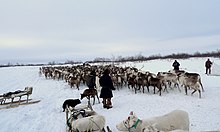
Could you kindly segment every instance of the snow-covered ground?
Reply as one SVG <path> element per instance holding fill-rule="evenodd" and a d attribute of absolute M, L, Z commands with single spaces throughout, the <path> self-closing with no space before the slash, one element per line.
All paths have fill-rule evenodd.
<path fill-rule="evenodd" d="M 154 95 L 152 91 L 143 93 L 139 92 L 136 94 L 132 90 L 125 87 L 118 91 L 119 90 L 114 91 L 113 104 L 113 109 L 104 109 L 101 104 L 96 103 L 93 108 L 96 112 L 106 117 L 106 125 L 110 126 L 113 132 L 117 132 L 116 125 L 127 117 L 130 111 L 134 111 L 141 119 L 165 114 L 173 110 L 178 109 L 184 110 L 188 112 L 190 120 L 190 131 L 193 132 L 217 130 L 220 131 L 220 76 L 206 76 L 205 71 L 204 64 L 207 58 L 190 58 L 192 59 L 178 60 L 181 65 L 180 67 L 185 70 L 191 72 L 196 72 L 200 74 L 202 78 L 202 81 L 205 91 L 201 93 L 203 98 L 199 99 L 197 91 L 192 97 L 190 94 L 191 90 L 188 95 L 184 95 L 183 89 L 181 93 L 176 89 L 172 90 L 168 89 L 170 93 L 162 92 L 162 97 L 157 94 Z M 38 104 L 25 105 L 10 109 L 0 110 L 0 132 L 64 132 L 66 127 L 65 120 L 65 113 L 61 111 L 64 100 L 71 98 L 80 98 L 80 93 L 87 87 L 82 84 L 79 90 L 72 88 L 64 81 L 57 81 L 50 79 L 46 79 L 38 74 L 39 67 L 10 67 L 6 68 L 0 68 L 0 94 L 1 94 L 11 91 L 22 90 L 27 86 L 31 86 L 35 89 L 30 97 L 34 100 L 42 100 Z M 172 64 L 174 60 L 154 60 L 140 63 L 127 63 L 122 65 L 130 66 L 134 66 L 144 71 L 150 71 L 154 73 L 161 71 L 167 71 L 172 69 Z M 220 59 L 210 58 L 216 64 L 220 65 Z M 83 98 L 82 103 L 86 105 L 87 100 Z"/>

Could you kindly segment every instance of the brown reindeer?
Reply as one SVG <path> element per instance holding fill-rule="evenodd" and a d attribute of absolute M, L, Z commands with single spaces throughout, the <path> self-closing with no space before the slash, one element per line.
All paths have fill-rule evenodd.
<path fill-rule="evenodd" d="M 70 76 L 68 82 L 69 80 L 70 87 L 73 88 L 74 86 L 74 84 L 79 91 L 80 80 L 80 76 L 75 76 L 77 77 L 73 76 Z"/>
<path fill-rule="evenodd" d="M 148 76 L 148 82 L 147 89 L 149 93 L 149 86 L 153 86 L 154 88 L 154 95 L 155 93 L 155 87 L 158 88 L 159 96 L 161 96 L 161 91 L 162 89 L 161 84 L 161 80 L 158 78 L 152 76 Z"/>
<path fill-rule="evenodd" d="M 83 93 L 81 95 L 81 101 L 85 96 L 88 100 L 88 105 L 92 104 L 90 103 L 90 99 L 92 96 L 93 100 L 93 106 L 95 103 L 95 95 L 97 97 L 99 104 L 100 102 L 98 95 L 98 91 L 96 89 L 92 88 L 88 89 L 85 89 Z"/>

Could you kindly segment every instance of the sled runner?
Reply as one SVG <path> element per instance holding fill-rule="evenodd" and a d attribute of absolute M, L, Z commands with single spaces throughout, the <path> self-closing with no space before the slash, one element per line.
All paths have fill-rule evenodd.
<path fill-rule="evenodd" d="M 6 103 L 2 105 L 0 105 L 0 110 L 7 109 L 16 108 L 20 106 L 25 105 L 34 104 L 39 102 L 42 100 L 35 100 L 29 99 L 29 100 L 27 103 L 26 100 L 21 100 L 20 103 L 20 105 L 18 101 L 14 101 L 12 104 L 8 103 Z"/>

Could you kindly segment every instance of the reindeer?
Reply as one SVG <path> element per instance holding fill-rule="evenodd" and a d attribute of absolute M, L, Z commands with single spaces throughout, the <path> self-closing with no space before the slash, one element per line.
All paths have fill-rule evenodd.
<path fill-rule="evenodd" d="M 93 88 L 89 88 L 91 89 L 85 89 L 83 93 L 81 95 L 81 100 L 86 97 L 88 100 L 88 105 L 92 104 L 90 103 L 90 99 L 92 96 L 93 100 L 93 106 L 95 103 L 95 95 L 97 97 L 99 104 L 100 102 L 100 100 L 99 99 L 97 90 Z"/>

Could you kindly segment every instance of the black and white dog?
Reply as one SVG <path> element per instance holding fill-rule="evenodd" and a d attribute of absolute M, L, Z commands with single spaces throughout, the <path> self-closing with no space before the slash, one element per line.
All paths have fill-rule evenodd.
<path fill-rule="evenodd" d="M 69 105 L 70 106 L 74 108 L 76 105 L 81 103 L 82 102 L 78 99 L 68 99 L 66 100 L 65 100 L 62 107 L 63 107 L 63 111 L 64 113 L 65 109 L 69 109 Z"/>

